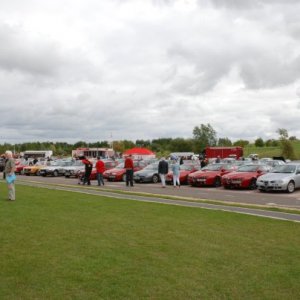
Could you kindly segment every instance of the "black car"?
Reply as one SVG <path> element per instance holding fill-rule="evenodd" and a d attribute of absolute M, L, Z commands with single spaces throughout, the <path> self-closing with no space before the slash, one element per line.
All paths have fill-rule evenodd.
<path fill-rule="evenodd" d="M 2 158 L 1 156 L 0 161 L 0 172 L 3 172 L 5 167 L 5 158 Z"/>

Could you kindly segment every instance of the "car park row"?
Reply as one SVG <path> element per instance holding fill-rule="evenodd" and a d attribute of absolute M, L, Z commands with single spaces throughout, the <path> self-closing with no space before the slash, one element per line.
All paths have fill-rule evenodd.
<path fill-rule="evenodd" d="M 290 162 L 286 163 L 279 160 L 265 159 L 252 161 L 250 160 L 239 160 L 225 159 L 218 163 L 213 161 L 207 165 L 201 168 L 198 160 L 186 160 L 180 167 L 180 184 L 187 184 L 194 187 L 204 187 L 209 186 L 218 187 L 222 186 L 226 189 L 254 189 L 258 188 L 260 192 L 275 191 L 285 191 L 291 193 L 296 189 L 300 187 L 300 162 Z M 32 165 L 27 161 L 16 161 L 16 173 L 22 175 L 53 176 L 75 177 L 81 179 L 84 175 L 84 165 L 81 160 L 67 159 L 59 159 L 52 161 L 39 161 Z M 161 180 L 158 173 L 158 160 L 134 160 L 134 179 L 135 183 L 146 183 L 148 182 L 157 183 Z M 103 159 L 106 170 L 102 176 L 108 181 L 125 181 L 125 172 L 123 160 L 119 160 Z M 173 184 L 173 176 L 171 170 L 166 176 L 166 184 Z M 92 162 L 94 166 L 90 178 L 92 180 L 96 180 L 97 176 L 95 165 L 96 160 Z M 169 164 L 173 164 L 173 160 L 168 160 Z"/>

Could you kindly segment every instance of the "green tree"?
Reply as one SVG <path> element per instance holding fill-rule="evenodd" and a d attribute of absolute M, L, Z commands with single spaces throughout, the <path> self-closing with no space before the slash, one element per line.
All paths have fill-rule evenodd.
<path fill-rule="evenodd" d="M 218 146 L 232 146 L 232 143 L 230 139 L 226 137 L 224 138 L 219 138 L 218 141 Z"/>
<path fill-rule="evenodd" d="M 193 147 L 193 143 L 191 139 L 177 138 L 172 140 L 169 148 L 171 152 L 191 152 Z"/>
<path fill-rule="evenodd" d="M 150 140 L 136 140 L 136 141 L 135 143 L 137 147 L 144 147 L 148 148 L 149 147 L 151 143 Z"/>
<path fill-rule="evenodd" d="M 232 144 L 235 146 L 245 147 L 245 146 L 249 145 L 249 142 L 250 141 L 241 139 L 236 141 Z"/>
<path fill-rule="evenodd" d="M 289 139 L 291 141 L 297 141 L 297 137 L 295 136 L 290 136 Z"/>
<path fill-rule="evenodd" d="M 282 152 L 282 156 L 289 159 L 295 159 L 295 155 L 292 143 L 291 142 L 288 138 L 288 132 L 286 129 L 280 128 L 277 131 L 278 135 L 279 133 L 279 138 L 281 146 Z"/>
<path fill-rule="evenodd" d="M 204 149 L 208 146 L 216 146 L 217 143 L 216 132 L 210 124 L 208 123 L 207 125 L 203 124 L 200 125 L 200 127 L 196 126 L 193 130 L 193 136 L 195 143 L 196 150 L 193 151 L 198 152 L 205 150 Z"/>
<path fill-rule="evenodd" d="M 279 144 L 278 140 L 273 139 L 269 139 L 265 142 L 265 146 L 268 147 L 278 147 L 279 145 Z"/>
<path fill-rule="evenodd" d="M 255 146 L 258 147 L 264 147 L 265 144 L 262 138 L 257 138 L 255 141 Z"/>

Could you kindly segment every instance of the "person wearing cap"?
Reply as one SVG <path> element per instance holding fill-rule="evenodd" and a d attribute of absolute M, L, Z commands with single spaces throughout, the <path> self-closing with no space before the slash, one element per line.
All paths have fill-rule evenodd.
<path fill-rule="evenodd" d="M 5 153 L 6 158 L 5 169 L 6 178 L 8 189 L 8 200 L 13 201 L 15 200 L 15 187 L 14 182 L 16 177 L 15 176 L 15 162 L 13 158 L 13 155 L 11 151 L 7 150 Z"/>

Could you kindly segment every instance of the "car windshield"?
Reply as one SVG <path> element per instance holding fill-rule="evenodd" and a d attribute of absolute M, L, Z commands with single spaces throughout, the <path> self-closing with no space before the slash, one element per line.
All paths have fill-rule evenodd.
<path fill-rule="evenodd" d="M 294 165 L 278 165 L 280 166 L 276 166 L 272 171 L 272 173 L 294 173 L 296 169 L 296 166 Z"/>
<path fill-rule="evenodd" d="M 216 171 L 221 170 L 221 169 L 226 167 L 226 165 L 220 164 L 212 164 L 210 165 L 209 165 L 203 168 L 202 170 L 211 171 Z"/>
<path fill-rule="evenodd" d="M 119 164 L 114 168 L 117 169 L 124 169 L 124 165 L 125 164 L 121 163 Z"/>
<path fill-rule="evenodd" d="M 242 166 L 237 169 L 238 172 L 256 172 L 258 168 L 258 166 L 256 165 L 244 165 L 246 166 Z"/>
<path fill-rule="evenodd" d="M 151 164 L 145 167 L 144 170 L 158 170 L 158 165 L 156 162 L 155 164 Z"/>
<path fill-rule="evenodd" d="M 190 171 L 194 168 L 193 167 L 192 165 L 188 165 L 182 164 L 184 165 L 180 165 L 180 170 L 185 170 Z"/>

